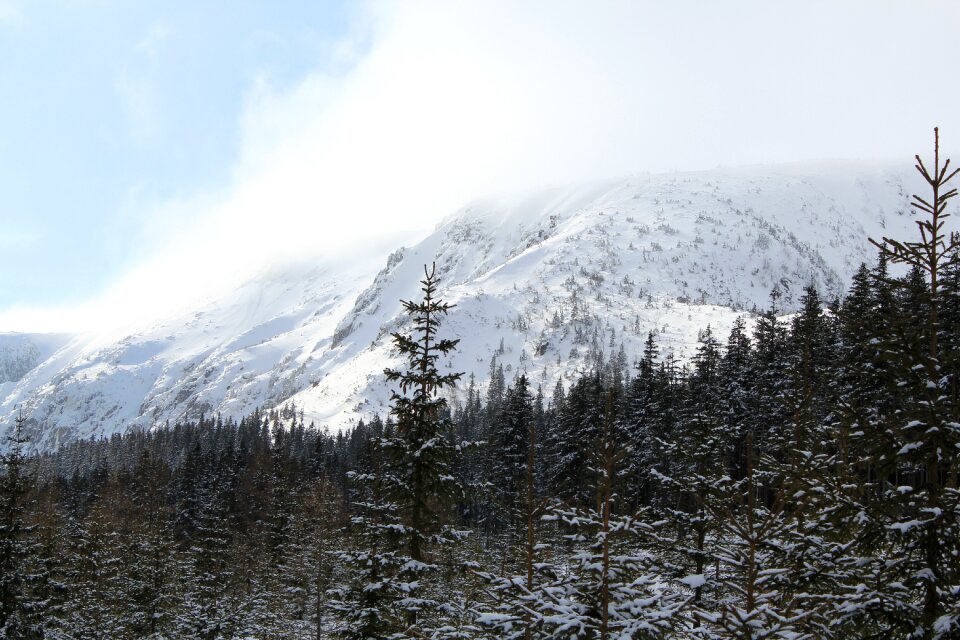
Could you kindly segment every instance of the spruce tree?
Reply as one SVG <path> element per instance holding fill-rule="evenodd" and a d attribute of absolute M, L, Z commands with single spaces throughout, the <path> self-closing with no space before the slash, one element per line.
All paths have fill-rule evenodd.
<path fill-rule="evenodd" d="M 319 478 L 303 487 L 299 495 L 299 507 L 296 511 L 292 529 L 293 544 L 287 566 L 290 573 L 285 579 L 293 583 L 288 589 L 286 595 L 292 602 L 292 611 L 295 621 L 301 620 L 313 624 L 315 640 L 327 639 L 331 625 L 328 592 L 343 576 L 343 572 L 335 561 L 334 550 L 342 543 L 345 517 L 343 498 L 339 489 L 327 473 L 323 473 Z"/>
<path fill-rule="evenodd" d="M 21 413 L 16 419 L 14 427 L 8 438 L 6 453 L 0 457 L 3 466 L 0 478 L 0 632 L 9 637 L 27 636 L 29 630 L 25 628 L 28 624 L 25 614 L 27 578 L 25 571 L 25 563 L 32 549 L 28 538 L 29 531 L 24 520 L 28 487 L 26 463 L 23 450 L 26 441 L 23 432 L 24 419 Z"/>
<path fill-rule="evenodd" d="M 775 449 L 780 439 L 780 431 L 788 419 L 788 412 L 782 400 L 783 387 L 787 379 L 787 327 L 778 318 L 779 309 L 777 305 L 782 294 L 777 287 L 771 293 L 771 306 L 761 314 L 756 323 L 752 342 L 754 346 L 750 395 L 751 399 L 751 408 L 747 426 L 754 434 L 754 445 L 759 452 L 767 452 Z"/>
<path fill-rule="evenodd" d="M 203 456 L 207 461 L 196 483 L 192 488 L 189 533 L 184 542 L 181 571 L 187 582 L 183 595 L 183 604 L 175 623 L 177 633 L 207 640 L 233 633 L 239 620 L 241 611 L 235 592 L 231 589 L 239 567 L 230 561 L 232 552 L 238 552 L 239 542 L 232 535 L 228 506 L 230 487 L 208 456 Z"/>
<path fill-rule="evenodd" d="M 719 366 L 720 404 L 720 416 L 727 439 L 727 449 L 724 454 L 733 477 L 742 477 L 744 473 L 741 462 L 743 458 L 742 445 L 751 414 L 752 399 L 751 390 L 754 357 L 744 318 L 737 318 L 728 337 Z"/>
<path fill-rule="evenodd" d="M 392 424 L 388 422 L 384 431 L 376 433 L 372 443 L 369 470 L 348 472 L 353 485 L 355 514 L 351 516 L 347 537 L 352 543 L 349 547 L 330 554 L 345 568 L 339 584 L 329 590 L 330 607 L 345 623 L 336 636 L 347 640 L 371 640 L 399 636 L 406 627 L 406 598 L 417 586 L 415 573 L 412 580 L 409 571 L 404 572 L 407 562 L 403 547 L 407 530 L 400 522 L 398 505 L 385 497 L 384 467 L 382 443 L 392 438 Z"/>
<path fill-rule="evenodd" d="M 629 450 L 623 446 L 623 438 L 615 417 L 613 393 L 608 391 L 605 398 L 602 424 L 589 449 L 593 498 L 588 506 L 569 506 L 556 502 L 544 519 L 559 522 L 574 550 L 569 565 L 557 571 L 557 580 L 534 591 L 530 602 L 549 638 L 636 638 L 641 639 L 669 637 L 685 599 L 669 582 L 660 560 L 650 550 L 651 542 L 658 537 L 657 528 L 628 510 L 615 488 Z"/>
<path fill-rule="evenodd" d="M 651 467 L 657 490 L 663 495 L 669 495 L 670 499 L 660 500 L 656 512 L 668 525 L 659 537 L 658 551 L 676 567 L 681 577 L 688 577 L 694 593 L 693 604 L 695 609 L 705 610 L 710 607 L 703 602 L 715 595 L 714 591 L 705 592 L 707 570 L 716 557 L 719 540 L 719 524 L 708 509 L 718 487 L 723 487 L 728 477 L 728 455 L 731 434 L 722 420 L 721 411 L 722 403 L 720 381 L 721 354 L 719 345 L 709 327 L 699 334 L 699 344 L 688 383 L 689 390 L 679 416 L 678 427 L 672 436 L 658 437 L 658 447 L 663 453 L 662 458 Z"/>
<path fill-rule="evenodd" d="M 631 503 L 634 508 L 648 504 L 651 500 L 654 484 L 649 473 L 660 458 L 660 453 L 658 437 L 665 434 L 658 433 L 659 408 L 658 404 L 662 399 L 662 385 L 657 373 L 659 361 L 659 350 L 652 330 L 647 337 L 641 359 L 637 366 L 637 374 L 632 382 L 629 395 L 627 412 L 627 431 L 635 453 L 626 463 L 625 478 L 630 488 Z"/>
<path fill-rule="evenodd" d="M 491 479 L 494 483 L 500 517 L 500 526 L 505 529 L 508 539 L 508 550 L 518 542 L 523 520 L 523 498 L 527 476 L 527 467 L 529 448 L 529 433 L 533 420 L 533 400 L 529 391 L 526 376 L 521 376 L 507 390 L 502 408 L 496 424 L 494 434 L 496 438 Z"/>
<path fill-rule="evenodd" d="M 599 437 L 603 427 L 603 383 L 599 372 L 592 372 L 576 381 L 567 392 L 561 409 L 557 414 L 556 422 L 551 432 L 548 444 L 550 472 L 549 485 L 555 497 L 577 505 L 584 505 L 592 502 L 594 495 L 591 485 L 592 474 L 589 457 L 589 449 L 582 445 L 586 442 L 593 442 Z"/>
<path fill-rule="evenodd" d="M 884 479 L 883 500 L 875 502 L 870 514 L 887 533 L 887 549 L 878 551 L 891 559 L 882 568 L 881 581 L 885 586 L 883 594 L 901 618 L 903 628 L 911 637 L 940 638 L 960 633 L 960 530 L 960 498 L 953 473 L 960 450 L 960 411 L 948 362 L 951 356 L 942 345 L 943 330 L 940 312 L 944 296 L 941 279 L 957 256 L 958 238 L 945 232 L 946 206 L 958 192 L 947 184 L 958 172 L 949 170 L 950 161 L 940 162 L 939 133 L 935 128 L 934 163 L 930 171 L 918 155 L 916 169 L 932 191 L 930 199 L 914 196 L 913 206 L 922 216 L 917 222 L 919 238 L 913 241 L 901 241 L 884 237 L 881 242 L 871 240 L 889 262 L 912 269 L 906 280 L 890 281 L 901 290 L 908 305 L 883 341 L 884 355 L 890 366 L 886 380 L 890 393 L 899 399 L 900 406 L 887 415 L 877 416 L 878 425 L 872 430 L 882 433 L 880 456 L 894 465 L 892 478 Z"/>
<path fill-rule="evenodd" d="M 518 525 L 522 526 L 522 561 L 518 566 L 507 565 L 505 575 L 496 573 L 487 561 L 485 565 L 478 563 L 473 568 L 473 573 L 490 585 L 491 602 L 476 608 L 475 614 L 480 625 L 493 629 L 498 636 L 508 640 L 531 640 L 536 637 L 541 637 L 545 630 L 544 620 L 533 603 L 539 601 L 542 587 L 556 579 L 555 568 L 545 561 L 544 551 L 551 546 L 542 542 L 542 529 L 540 518 L 544 515 L 547 501 L 539 497 L 540 456 L 539 452 L 542 421 L 536 417 L 538 412 L 529 413 L 528 408 L 525 378 L 521 377 L 508 398 L 512 398 L 516 411 L 510 411 L 518 428 L 509 430 L 513 435 L 509 441 L 515 451 L 521 448 L 518 435 L 519 425 L 523 425 L 523 461 L 514 456 L 508 467 L 514 477 L 516 493 L 514 507 Z"/>
<path fill-rule="evenodd" d="M 440 393 L 454 386 L 462 373 L 440 373 L 437 361 L 453 352 L 459 340 L 438 337 L 441 320 L 453 306 L 436 298 L 438 282 L 435 264 L 424 268 L 425 278 L 421 281 L 423 296 L 419 302 L 401 301 L 414 326 L 409 334 L 397 332 L 392 335 L 395 348 L 405 362 L 404 368 L 384 370 L 388 381 L 398 383 L 391 399 L 391 414 L 396 424 L 394 435 L 383 438 L 384 462 L 383 482 L 386 496 L 396 504 L 403 531 L 403 552 L 406 556 L 401 572 L 411 593 L 402 603 L 410 629 L 415 629 L 423 618 L 423 613 L 440 605 L 427 591 L 421 596 L 415 595 L 419 587 L 424 586 L 429 574 L 437 572 L 435 551 L 438 545 L 451 542 L 457 535 L 450 527 L 453 507 L 459 492 L 451 467 L 455 452 L 446 400 Z"/>
<path fill-rule="evenodd" d="M 55 637 L 55 629 L 62 628 L 63 605 L 66 594 L 64 575 L 64 558 L 65 554 L 64 535 L 66 524 L 60 504 L 58 488 L 54 485 L 41 489 L 29 519 L 34 541 L 26 566 L 26 578 L 29 589 L 29 606 L 25 612 L 30 632 L 23 634 L 25 638 Z"/>

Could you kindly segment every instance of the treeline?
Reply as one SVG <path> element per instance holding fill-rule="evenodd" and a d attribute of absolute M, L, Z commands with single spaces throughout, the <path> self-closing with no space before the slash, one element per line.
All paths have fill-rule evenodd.
<path fill-rule="evenodd" d="M 325 588 L 321 547 L 327 532 L 344 526 L 343 480 L 365 446 L 361 433 L 332 435 L 305 428 L 298 419 L 272 412 L 250 416 L 239 423 L 208 419 L 167 429 L 72 444 L 55 453 L 21 461 L 21 482 L 7 474 L 3 506 L 14 527 L 3 528 L 1 602 L 7 638 L 294 637 L 317 608 L 316 590 Z"/>
<path fill-rule="evenodd" d="M 960 638 L 960 237 L 944 232 L 947 172 L 937 157 L 932 173 L 920 166 L 935 195 L 918 203 L 922 233 L 916 242 L 881 241 L 877 264 L 859 268 L 843 301 L 824 301 L 808 287 L 799 312 L 783 319 L 774 294 L 770 308 L 750 323 L 738 320 L 727 337 L 703 329 L 695 356 L 685 365 L 660 352 L 652 332 L 633 369 L 609 363 L 545 392 L 521 375 L 507 381 L 496 364 L 483 391 L 469 380 L 463 404 L 448 406 L 445 389 L 464 381 L 436 366 L 457 342 L 443 338 L 441 321 L 449 306 L 435 299 L 436 274 L 426 271 L 422 301 L 405 303 L 412 331 L 393 335 L 404 366 L 385 373 L 396 386 L 391 414 L 336 435 L 305 426 L 295 407 L 250 416 L 238 423 L 217 419 L 67 446 L 55 453 L 24 459 L 17 436 L 5 457 L 0 496 L 0 624 L 7 638 L 742 638 Z"/>

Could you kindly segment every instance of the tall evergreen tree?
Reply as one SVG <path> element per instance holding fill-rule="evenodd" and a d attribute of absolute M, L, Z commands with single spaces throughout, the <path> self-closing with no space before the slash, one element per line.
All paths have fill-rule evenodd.
<path fill-rule="evenodd" d="M 348 473 L 354 483 L 356 513 L 351 518 L 348 534 L 353 544 L 347 549 L 336 551 L 333 555 L 345 569 L 340 584 L 329 590 L 330 606 L 346 623 L 337 636 L 348 640 L 371 640 L 398 636 L 405 628 L 405 599 L 416 586 L 417 573 L 410 579 L 409 572 L 402 572 L 407 563 L 402 549 L 407 529 L 400 523 L 397 505 L 385 496 L 384 467 L 381 443 L 392 436 L 392 425 L 388 423 L 384 433 L 377 433 L 373 443 L 369 471 Z"/>
<path fill-rule="evenodd" d="M 399 384 L 391 399 L 391 413 L 396 422 L 395 435 L 382 439 L 385 457 L 384 484 L 386 494 L 397 506 L 404 537 L 404 552 L 408 557 L 402 571 L 412 588 L 423 583 L 427 573 L 438 571 L 432 550 L 437 545 L 451 541 L 452 531 L 449 526 L 458 490 L 451 466 L 455 452 L 446 400 L 440 393 L 460 380 L 461 373 L 442 373 L 437 369 L 438 360 L 454 350 L 459 340 L 438 337 L 441 320 L 453 306 L 436 298 L 438 282 L 435 263 L 428 269 L 424 267 L 425 278 L 421 281 L 423 297 L 419 302 L 401 301 L 405 311 L 414 325 L 410 334 L 393 333 L 394 346 L 405 361 L 404 369 L 385 369 L 387 380 Z M 410 627 L 416 626 L 422 611 L 439 606 L 438 601 L 412 595 L 404 602 Z"/>
<path fill-rule="evenodd" d="M 650 541 L 658 536 L 655 526 L 641 520 L 624 508 L 622 498 L 616 494 L 617 478 L 630 449 L 624 447 L 614 411 L 615 400 L 611 391 L 606 394 L 602 424 L 590 447 L 590 464 L 594 496 L 590 506 L 570 507 L 556 503 L 546 519 L 558 521 L 569 532 L 565 535 L 575 548 L 569 566 L 559 573 L 557 581 L 539 590 L 532 601 L 548 632 L 546 637 L 593 638 L 608 640 L 615 638 L 667 638 L 677 622 L 677 614 L 685 599 L 667 580 L 660 559 L 649 551 Z"/>
<path fill-rule="evenodd" d="M 507 390 L 502 409 L 496 424 L 494 434 L 496 438 L 492 472 L 500 515 L 501 524 L 506 530 L 510 547 L 518 542 L 523 520 L 523 498 L 527 476 L 527 466 L 529 450 L 529 433 L 534 418 L 532 400 L 526 377 L 521 375 Z"/>
<path fill-rule="evenodd" d="M 626 464 L 625 478 L 630 488 L 631 504 L 635 507 L 649 503 L 654 486 L 649 473 L 659 458 L 659 444 L 657 422 L 659 418 L 659 402 L 662 398 L 662 385 L 657 373 L 659 362 L 659 350 L 652 330 L 647 336 L 641 358 L 637 366 L 637 375 L 632 380 L 626 413 L 626 427 L 635 453 Z"/>
<path fill-rule="evenodd" d="M 473 567 L 473 572 L 490 585 L 493 602 L 478 607 L 476 612 L 479 623 L 496 631 L 499 637 L 509 640 L 531 640 L 535 637 L 541 637 L 545 630 L 544 620 L 534 606 L 543 587 L 557 577 L 549 562 L 544 562 L 544 552 L 550 545 L 543 543 L 540 519 L 544 514 L 547 502 L 539 497 L 540 455 L 540 437 L 543 421 L 535 414 L 527 416 L 524 402 L 525 378 L 514 387 L 521 390 L 521 394 L 513 393 L 514 403 L 519 412 L 513 414 L 517 420 L 525 420 L 524 461 L 514 460 L 509 467 L 515 474 L 522 469 L 522 487 L 518 487 L 516 511 L 523 528 L 522 563 L 518 566 L 506 565 L 506 575 L 499 575 L 487 567 Z M 518 443 L 515 436 L 510 439 L 515 448 Z M 542 394 L 538 392 L 538 406 Z"/>
<path fill-rule="evenodd" d="M 549 485 L 555 496 L 572 504 L 582 505 L 591 503 L 594 497 L 591 487 L 592 472 L 589 459 L 589 449 L 583 446 L 585 442 L 593 442 L 599 437 L 603 427 L 603 382 L 599 372 L 594 371 L 576 381 L 567 392 L 562 408 L 558 413 L 548 444 L 550 471 Z"/>
<path fill-rule="evenodd" d="M 705 576 L 710 562 L 716 559 L 719 540 L 719 524 L 707 509 L 716 489 L 727 481 L 730 434 L 721 418 L 720 347 L 709 327 L 700 333 L 698 350 L 694 358 L 694 367 L 689 380 L 689 390 L 679 417 L 678 427 L 673 434 L 658 439 L 660 449 L 664 454 L 661 461 L 655 463 L 652 469 L 660 493 L 671 496 L 669 500 L 661 500 L 657 510 L 670 526 L 660 537 L 659 551 L 686 576 L 693 576 L 694 606 L 703 608 Z"/>
<path fill-rule="evenodd" d="M 946 207 L 957 191 L 947 185 L 958 172 L 949 170 L 950 160 L 940 163 L 939 134 L 935 128 L 934 163 L 930 171 L 918 155 L 916 168 L 933 192 L 928 200 L 916 195 L 912 206 L 924 216 L 916 221 L 920 238 L 911 242 L 886 238 L 874 243 L 890 263 L 905 265 L 912 271 L 906 280 L 894 281 L 910 302 L 884 341 L 884 354 L 890 365 L 887 380 L 889 390 L 902 404 L 888 415 L 878 417 L 884 451 L 879 455 L 895 464 L 894 482 L 883 487 L 883 500 L 871 511 L 888 535 L 886 556 L 895 559 L 883 566 L 883 582 L 893 590 L 883 595 L 894 602 L 904 630 L 913 637 L 940 638 L 960 632 L 960 562 L 960 494 L 950 473 L 960 454 L 960 408 L 950 390 L 953 384 L 945 363 L 940 312 L 944 295 L 940 279 L 957 255 L 958 239 L 945 233 Z"/>
<path fill-rule="evenodd" d="M 787 341 L 788 329 L 778 318 L 779 309 L 777 305 L 782 294 L 777 287 L 771 293 L 771 305 L 757 320 L 752 341 L 754 345 L 751 382 L 751 408 L 748 421 L 748 428 L 753 434 L 753 442 L 758 451 L 764 453 L 773 451 L 781 440 L 781 431 L 788 419 L 788 411 L 782 399 L 782 393 L 787 377 Z"/>
<path fill-rule="evenodd" d="M 31 545 L 28 536 L 29 530 L 24 520 L 28 487 L 27 471 L 23 448 L 26 442 L 23 432 L 24 419 L 21 413 L 16 419 L 14 427 L 8 438 L 7 450 L 0 459 L 3 466 L 0 478 L 0 631 L 8 637 L 28 636 L 33 632 L 25 627 L 29 624 L 26 614 L 26 561 L 31 552 Z"/>

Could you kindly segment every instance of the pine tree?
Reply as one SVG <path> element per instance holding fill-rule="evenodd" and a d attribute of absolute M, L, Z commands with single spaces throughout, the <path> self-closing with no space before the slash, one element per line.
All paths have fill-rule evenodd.
<path fill-rule="evenodd" d="M 788 337 L 784 372 L 786 376 L 779 397 L 785 410 L 786 420 L 761 462 L 777 487 L 772 496 L 774 503 L 784 502 L 783 527 L 776 539 L 777 561 L 783 563 L 789 577 L 781 586 L 780 603 L 793 613 L 793 625 L 797 633 L 810 633 L 817 637 L 829 637 L 833 616 L 826 605 L 837 593 L 838 577 L 835 563 L 846 551 L 844 526 L 837 520 L 837 511 L 842 509 L 846 479 L 838 471 L 839 448 L 836 444 L 836 432 L 830 422 L 830 413 L 836 393 L 838 338 L 835 316 L 825 313 L 817 291 L 811 286 L 806 288 L 801 301 L 801 310 L 793 319 Z"/>
<path fill-rule="evenodd" d="M 498 362 L 497 357 L 497 353 L 503 353 L 499 351 L 491 357 L 489 369 L 489 381 L 486 396 L 486 416 L 488 424 L 492 424 L 496 421 L 504 399 L 506 388 L 506 382 L 502 363 Z"/>
<path fill-rule="evenodd" d="M 116 486 L 107 486 L 106 479 L 99 488 L 87 512 L 71 520 L 68 530 L 67 594 L 64 605 L 64 631 L 69 637 L 85 640 L 107 637 L 130 638 L 120 614 L 123 598 L 123 568 L 119 533 L 116 526 L 115 515 L 111 509 Z"/>
<path fill-rule="evenodd" d="M 294 604 L 293 614 L 295 619 L 305 619 L 312 623 L 316 640 L 325 639 L 332 624 L 329 614 L 328 590 L 342 577 L 335 562 L 333 552 L 343 542 L 344 516 L 345 512 L 341 492 L 328 474 L 324 474 L 302 490 L 299 498 L 301 507 L 297 511 L 292 530 L 292 536 L 296 544 L 290 549 L 291 557 L 288 563 L 291 573 L 287 578 L 295 583 L 287 594 Z"/>
<path fill-rule="evenodd" d="M 183 606 L 176 621 L 176 633 L 209 640 L 232 633 L 238 622 L 240 608 L 231 587 L 238 567 L 230 562 L 232 551 L 240 553 L 229 526 L 228 492 L 231 488 L 209 457 L 203 456 L 208 460 L 191 492 L 189 531 L 184 550 L 182 573 L 187 582 L 183 598 Z"/>
<path fill-rule="evenodd" d="M 632 382 L 627 412 L 627 427 L 629 438 L 635 453 L 627 463 L 626 480 L 630 487 L 631 503 L 634 508 L 650 503 L 654 486 L 649 473 L 658 460 L 662 460 L 659 448 L 658 436 L 665 435 L 658 432 L 659 406 L 663 390 L 661 381 L 657 374 L 659 351 L 652 330 L 646 338 L 642 357 L 637 366 L 637 374 Z"/>
<path fill-rule="evenodd" d="M 578 505 L 589 504 L 594 498 L 590 483 L 592 475 L 589 458 L 589 450 L 583 446 L 583 442 L 594 442 L 599 436 L 603 427 L 603 383 L 599 372 L 593 372 L 579 379 L 571 386 L 564 399 L 562 409 L 557 412 L 556 423 L 550 433 L 550 439 L 547 444 L 550 470 L 549 486 L 555 497 Z"/>
<path fill-rule="evenodd" d="M 744 473 L 741 462 L 743 457 L 742 444 L 750 421 L 752 401 L 751 391 L 754 356 L 752 352 L 752 347 L 743 318 L 737 318 L 728 337 L 724 352 L 719 365 L 720 403 L 720 416 L 727 439 L 727 449 L 724 454 L 734 477 L 742 477 Z"/>
<path fill-rule="evenodd" d="M 385 495 L 382 443 L 392 437 L 392 425 L 388 423 L 383 433 L 377 432 L 373 440 L 369 470 L 348 472 L 355 488 L 354 505 L 356 512 L 351 518 L 348 533 L 352 545 L 331 555 L 346 569 L 339 585 L 329 590 L 330 608 L 339 613 L 345 624 L 337 636 L 346 640 L 371 640 L 394 637 L 404 630 L 405 599 L 415 586 L 401 572 L 407 563 L 402 550 L 406 529 L 400 522 L 396 503 L 389 501 Z"/>
<path fill-rule="evenodd" d="M 124 524 L 128 527 L 128 537 L 125 543 L 127 553 L 126 568 L 125 597 L 132 631 L 138 635 L 148 636 L 169 632 L 175 600 L 174 590 L 176 560 L 175 555 L 175 542 L 171 525 L 171 509 L 168 501 L 170 476 L 169 467 L 144 451 L 137 463 L 138 473 L 127 478 L 124 483 L 127 487 L 125 504 L 129 507 Z"/>
<path fill-rule="evenodd" d="M 66 524 L 62 509 L 58 503 L 59 493 L 56 486 L 51 486 L 39 491 L 30 520 L 34 541 L 26 566 L 26 581 L 29 588 L 29 606 L 25 612 L 30 632 L 22 635 L 27 638 L 53 637 L 56 629 L 63 627 L 63 606 L 66 593 L 63 568 L 66 551 L 63 538 Z"/>
<path fill-rule="evenodd" d="M 798 542 L 797 521 L 805 506 L 804 499 L 789 495 L 779 465 L 769 456 L 757 458 L 753 444 L 753 434 L 748 432 L 744 448 L 745 478 L 736 481 L 726 476 L 711 487 L 712 494 L 705 504 L 721 530 L 716 554 L 717 562 L 714 584 L 721 589 L 714 605 L 693 611 L 711 637 L 751 640 L 811 638 L 803 631 L 811 614 L 805 600 L 794 595 L 790 587 L 791 573 L 791 553 Z M 699 579 L 692 586 L 703 581 Z"/>
<path fill-rule="evenodd" d="M 462 488 L 462 494 L 456 508 L 457 513 L 462 523 L 482 532 L 486 540 L 492 535 L 495 515 L 491 507 L 494 485 L 488 481 L 493 462 L 492 443 L 488 442 L 489 435 L 487 427 L 484 408 L 473 376 L 471 375 L 465 404 L 458 410 L 455 421 L 455 438 L 460 444 L 460 451 L 455 470 L 456 483 Z"/>
<path fill-rule="evenodd" d="M 751 399 L 751 408 L 747 427 L 754 433 L 754 445 L 759 452 L 767 452 L 776 448 L 781 436 L 779 432 L 788 420 L 788 412 L 782 400 L 783 387 L 787 378 L 786 372 L 787 360 L 787 328 L 777 317 L 779 310 L 777 305 L 782 292 L 776 287 L 771 293 L 771 305 L 757 320 L 752 341 L 754 346 L 750 395 Z"/>

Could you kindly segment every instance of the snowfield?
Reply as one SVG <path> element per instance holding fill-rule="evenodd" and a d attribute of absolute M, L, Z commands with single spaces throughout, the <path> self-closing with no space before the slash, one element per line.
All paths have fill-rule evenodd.
<path fill-rule="evenodd" d="M 385 412 L 390 393 L 382 369 L 399 364 L 391 350 L 390 333 L 405 327 L 400 300 L 417 298 L 424 263 L 436 262 L 444 299 L 456 305 L 444 324 L 446 336 L 462 339 L 456 354 L 441 366 L 468 374 L 456 394 L 463 394 L 471 374 L 482 387 L 494 357 L 509 378 L 522 371 L 548 394 L 556 382 L 611 358 L 637 359 L 648 331 L 654 330 L 662 352 L 671 352 L 681 361 L 690 355 L 700 329 L 710 325 L 722 342 L 735 318 L 768 307 L 772 287 L 782 290 L 779 307 L 785 313 L 795 309 L 804 287 L 812 282 L 827 300 L 842 294 L 858 264 L 875 260 L 867 237 L 902 237 L 914 231 L 907 195 L 917 189 L 909 169 L 840 162 L 636 176 L 589 185 L 548 190 L 522 197 L 479 200 L 448 217 L 416 246 L 396 250 L 378 265 L 317 263 L 280 267 L 181 314 L 160 318 L 125 336 L 0 337 L 0 413 L 0 431 L 9 428 L 17 406 L 22 404 L 32 445 L 45 450 L 74 439 L 149 428 L 214 413 L 239 417 L 255 409 L 295 403 L 309 420 L 338 430 L 373 412 Z"/>

